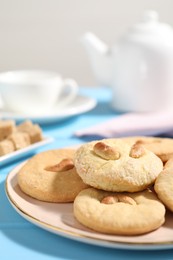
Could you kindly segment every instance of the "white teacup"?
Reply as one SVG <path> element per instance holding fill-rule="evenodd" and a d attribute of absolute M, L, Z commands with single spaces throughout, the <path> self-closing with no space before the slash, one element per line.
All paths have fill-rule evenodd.
<path fill-rule="evenodd" d="M 2 102 L 2 104 L 6 110 L 7 109 L 11 111 L 18 112 L 26 114 L 33 114 L 31 115 L 47 113 L 51 111 L 55 105 L 60 108 L 70 103 L 74 100 L 77 95 L 78 91 L 78 86 L 76 82 L 72 79 L 63 79 L 58 73 L 49 71 L 35 70 L 20 70 L 16 71 L 11 71 L 0 73 L 0 91 Z"/>

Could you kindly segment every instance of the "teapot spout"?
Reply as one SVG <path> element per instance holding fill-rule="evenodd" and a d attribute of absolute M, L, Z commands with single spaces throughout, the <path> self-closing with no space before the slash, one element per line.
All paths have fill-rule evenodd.
<path fill-rule="evenodd" d="M 86 32 L 82 38 L 82 41 L 90 53 L 92 54 L 96 52 L 100 53 L 101 54 L 106 54 L 108 52 L 108 48 L 106 44 L 100 40 L 97 36 L 90 32 Z"/>
<path fill-rule="evenodd" d="M 98 83 L 98 84 L 106 86 L 108 86 L 110 85 L 111 77 L 111 67 L 112 59 L 110 54 L 110 48 L 91 32 L 86 32 L 82 38 L 82 42 L 86 50 L 89 57 L 89 61 L 90 61 L 93 72 Z"/>

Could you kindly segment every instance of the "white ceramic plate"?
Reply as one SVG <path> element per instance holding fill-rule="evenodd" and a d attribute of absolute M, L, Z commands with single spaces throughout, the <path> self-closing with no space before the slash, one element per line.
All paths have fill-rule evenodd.
<path fill-rule="evenodd" d="M 73 203 L 48 203 L 39 201 L 32 198 L 24 194 L 20 189 L 17 182 L 17 174 L 19 170 L 23 164 L 21 164 L 10 172 L 6 180 L 6 193 L 9 200 L 12 205 L 17 212 L 26 219 L 32 223 L 44 229 L 54 233 L 71 239 L 90 244 L 113 248 L 133 249 L 138 250 L 145 249 L 149 250 L 156 249 L 164 249 L 173 248 L 173 214 L 169 213 L 166 217 L 166 222 L 162 227 L 155 231 L 144 235 L 136 236 L 122 236 L 110 235 L 98 233 L 86 228 L 77 222 L 73 215 Z"/>
<path fill-rule="evenodd" d="M 8 154 L 3 156 L 0 156 L 0 166 L 4 166 L 3 165 L 11 162 L 15 160 L 30 154 L 33 153 L 34 150 L 50 143 L 53 141 L 53 138 L 44 137 L 44 139 L 43 140 L 26 147 L 21 149 Z"/>
<path fill-rule="evenodd" d="M 31 114 L 17 113 L 10 111 L 5 110 L 5 109 L 0 111 L 0 118 L 5 119 L 13 119 L 17 121 L 22 121 L 28 119 L 32 120 L 34 122 L 41 124 L 45 124 L 62 120 L 66 119 L 70 117 L 78 115 L 85 112 L 89 111 L 95 107 L 97 103 L 95 99 L 86 96 L 78 95 L 74 101 L 70 104 L 64 107 L 59 108 L 61 107 L 55 106 L 52 110 L 52 111 L 46 114 L 35 115 Z"/>

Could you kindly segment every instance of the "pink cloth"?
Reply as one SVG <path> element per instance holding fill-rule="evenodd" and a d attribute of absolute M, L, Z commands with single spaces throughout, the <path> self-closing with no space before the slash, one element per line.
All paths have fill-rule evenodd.
<path fill-rule="evenodd" d="M 106 138 L 115 137 L 129 136 L 142 135 L 161 135 L 165 134 L 169 136 L 173 136 L 173 111 L 159 111 L 161 112 L 145 113 L 130 113 L 121 115 L 109 120 L 102 123 L 86 129 L 80 130 L 75 132 L 75 135 L 79 137 L 86 136 L 101 136 Z"/>

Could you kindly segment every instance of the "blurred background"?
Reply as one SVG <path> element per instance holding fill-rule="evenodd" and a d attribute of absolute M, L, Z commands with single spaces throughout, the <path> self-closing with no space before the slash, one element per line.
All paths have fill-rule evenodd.
<path fill-rule="evenodd" d="M 173 26 L 173 0 L 91 0 L 0 0 L 0 1 L 0 71 L 18 69 L 44 69 L 53 70 L 60 73 L 65 77 L 73 77 L 82 86 L 95 86 L 96 82 L 91 70 L 87 55 L 80 41 L 82 35 L 87 31 L 91 31 L 108 44 L 113 45 L 116 41 L 127 29 L 131 25 L 139 21 L 144 10 L 151 9 L 158 11 L 161 21 L 168 23 Z"/>

